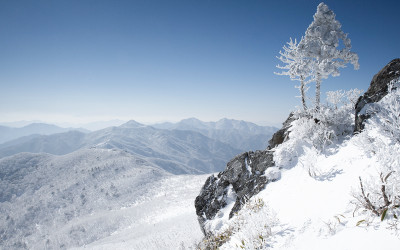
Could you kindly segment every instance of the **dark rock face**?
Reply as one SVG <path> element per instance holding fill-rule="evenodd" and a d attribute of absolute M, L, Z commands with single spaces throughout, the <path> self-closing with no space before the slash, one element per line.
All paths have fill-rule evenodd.
<path fill-rule="evenodd" d="M 263 151 L 249 152 L 242 153 L 227 163 L 227 168 L 216 176 L 212 175 L 206 181 L 195 201 L 196 213 L 203 233 L 207 235 L 208 233 L 204 226 L 206 221 L 214 219 L 221 209 L 225 208 L 228 204 L 226 203 L 233 197 L 229 197 L 229 192 L 234 193 L 235 202 L 229 214 L 229 218 L 239 211 L 244 203 L 253 196 L 263 190 L 268 183 L 277 179 L 275 174 L 269 175 L 265 175 L 267 169 L 274 166 L 273 155 L 272 149 L 279 145 L 288 139 L 289 134 L 288 130 L 292 121 L 296 119 L 291 113 L 283 125 L 283 127 L 272 136 L 267 149 Z"/>
<path fill-rule="evenodd" d="M 287 140 L 288 136 L 289 135 L 288 130 L 290 127 L 291 121 L 292 123 L 295 119 L 295 118 L 292 112 L 283 124 L 282 128 L 275 133 L 274 133 L 272 137 L 269 141 L 269 144 L 268 149 L 272 149 L 281 144 L 286 140 Z"/>
<path fill-rule="evenodd" d="M 355 127 L 354 132 L 361 132 L 364 127 L 364 121 L 370 117 L 370 116 L 361 112 L 364 107 L 368 104 L 377 102 L 381 100 L 388 92 L 388 85 L 391 81 L 400 77 L 400 59 L 394 59 L 382 69 L 374 76 L 368 89 L 358 100 L 355 107 L 356 111 L 355 118 Z"/>
<path fill-rule="evenodd" d="M 206 234 L 204 227 L 205 222 L 214 218 L 219 211 L 227 205 L 228 194 L 229 186 L 232 185 L 231 187 L 236 195 L 236 199 L 234 205 L 229 214 L 229 219 L 233 216 L 235 212 L 239 211 L 244 203 L 251 197 L 261 191 L 269 181 L 273 181 L 264 176 L 265 170 L 270 167 L 274 166 L 272 155 L 272 152 L 266 150 L 266 151 L 247 152 L 239 155 L 227 163 L 227 167 L 224 171 L 219 173 L 217 177 L 211 176 L 208 178 L 195 202 L 196 213 L 198 217 L 199 222 L 204 234 Z"/>

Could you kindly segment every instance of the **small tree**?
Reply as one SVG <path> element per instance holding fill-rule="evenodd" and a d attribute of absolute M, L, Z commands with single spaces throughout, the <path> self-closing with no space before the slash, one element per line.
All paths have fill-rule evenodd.
<path fill-rule="evenodd" d="M 314 20 L 307 29 L 304 37 L 298 45 L 298 50 L 300 50 L 306 61 L 309 60 L 313 62 L 314 69 L 313 74 L 316 84 L 316 98 L 315 102 L 317 112 L 319 110 L 320 100 L 320 88 L 322 80 L 328 78 L 329 75 L 336 76 L 340 75 L 339 69 L 345 67 L 347 63 L 353 64 L 355 70 L 359 68 L 359 67 L 357 54 L 350 51 L 351 47 L 351 42 L 346 33 L 341 30 L 341 25 L 335 18 L 334 12 L 328 8 L 327 4 L 321 3 L 317 6 L 317 11 L 314 15 Z M 343 44 L 343 48 L 339 50 L 340 44 L 340 39 Z"/>
<path fill-rule="evenodd" d="M 298 48 L 298 44 L 295 38 L 294 42 L 290 37 L 290 41 L 286 43 L 288 44 L 283 46 L 283 51 L 279 51 L 280 57 L 276 57 L 286 65 L 284 66 L 277 65 L 276 67 L 285 71 L 279 73 L 273 72 L 278 75 L 288 75 L 291 80 L 295 80 L 300 81 L 300 86 L 296 87 L 300 89 L 301 97 L 303 108 L 305 110 L 307 109 L 306 100 L 305 94 L 307 90 L 306 85 L 309 81 L 305 80 L 310 76 L 312 72 L 311 61 L 305 58 L 305 57 L 302 53 Z"/>

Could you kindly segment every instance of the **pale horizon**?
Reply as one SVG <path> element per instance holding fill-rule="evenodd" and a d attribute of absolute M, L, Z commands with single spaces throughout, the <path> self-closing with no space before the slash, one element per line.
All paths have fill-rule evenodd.
<path fill-rule="evenodd" d="M 215 119 L 201 119 L 197 117 L 188 117 L 172 119 L 151 119 L 153 120 L 146 119 L 123 117 L 113 117 L 105 118 L 97 117 L 96 119 L 78 118 L 65 120 L 43 119 L 12 120 L 0 120 L 0 125 L 8 127 L 20 128 L 34 123 L 42 123 L 51 125 L 55 125 L 64 128 L 82 128 L 90 130 L 96 129 L 100 129 L 112 126 L 118 126 L 123 124 L 129 121 L 135 121 L 142 124 L 147 125 L 151 125 L 163 123 L 177 123 L 183 120 L 194 118 L 199 120 L 203 122 L 216 122 L 223 119 L 242 121 L 253 123 L 259 126 L 268 126 L 273 127 L 280 128 L 283 122 L 272 123 L 267 121 L 253 121 L 241 119 L 237 119 L 228 117 L 223 117 Z"/>

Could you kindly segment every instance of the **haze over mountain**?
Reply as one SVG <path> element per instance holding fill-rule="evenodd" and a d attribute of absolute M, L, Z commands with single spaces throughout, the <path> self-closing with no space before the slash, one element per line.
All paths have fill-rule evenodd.
<path fill-rule="evenodd" d="M 110 149 L 115 148 L 127 151 L 137 156 L 142 157 L 168 171 L 175 174 L 191 173 L 196 174 L 213 172 L 222 170 L 228 160 L 245 149 L 249 150 L 254 149 L 264 149 L 270 135 L 275 129 L 271 127 L 263 127 L 242 121 L 224 119 L 217 122 L 205 122 L 192 118 L 174 124 L 170 123 L 161 125 L 149 126 L 134 121 L 130 121 L 117 127 L 111 127 L 89 133 L 74 131 L 49 135 L 30 135 L 0 144 L 0 158 L 22 152 L 41 153 L 41 152 L 59 155 L 67 154 L 82 148 L 105 148 Z M 163 127 L 169 129 L 161 129 Z"/>
<path fill-rule="evenodd" d="M 172 130 L 174 129 L 179 130 L 191 130 L 196 131 L 204 135 L 228 144 L 243 151 L 265 149 L 268 145 L 268 141 L 277 128 L 269 126 L 260 126 L 250 122 L 236 120 L 224 118 L 214 122 L 204 122 L 194 118 L 188 118 L 190 119 L 185 119 L 177 123 L 171 123 L 169 122 L 156 124 L 152 125 L 153 127 Z"/>
<path fill-rule="evenodd" d="M 18 128 L 14 127 L 0 126 L 0 144 L 9 141 L 25 136 L 36 134 L 43 135 L 48 135 L 57 133 L 61 133 L 69 131 L 74 130 L 82 132 L 89 132 L 88 130 L 80 128 L 62 128 L 55 125 L 48 124 L 42 123 L 31 123 L 31 124 Z"/>

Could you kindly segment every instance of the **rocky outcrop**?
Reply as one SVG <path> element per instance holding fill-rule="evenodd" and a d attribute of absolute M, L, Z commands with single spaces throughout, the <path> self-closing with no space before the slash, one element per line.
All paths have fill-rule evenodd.
<path fill-rule="evenodd" d="M 382 69 L 374 76 L 368 89 L 358 100 L 355 107 L 356 111 L 355 116 L 355 127 L 354 132 L 361 132 L 364 127 L 364 121 L 370 117 L 370 115 L 363 112 L 363 108 L 370 103 L 375 103 L 381 100 L 388 92 L 388 85 L 391 81 L 400 77 L 400 59 L 394 59 Z"/>
<path fill-rule="evenodd" d="M 293 112 L 292 114 L 291 112 L 289 116 L 283 124 L 282 128 L 273 134 L 272 138 L 269 141 L 269 145 L 267 149 L 272 149 L 281 144 L 286 140 L 288 139 L 289 134 L 288 130 L 290 127 L 291 121 L 292 123 L 295 119 Z"/>
<path fill-rule="evenodd" d="M 223 216 L 219 213 L 229 205 L 232 207 L 229 212 L 229 218 L 239 211 L 244 203 L 249 199 L 264 189 L 267 184 L 280 178 L 280 171 L 275 166 L 273 159 L 273 153 L 272 149 L 279 145 L 288 139 L 290 124 L 295 118 L 291 113 L 283 124 L 282 128 L 273 135 L 266 150 L 253 152 L 253 151 L 243 153 L 237 156 L 227 163 L 226 169 L 216 176 L 212 175 L 206 181 L 195 201 L 196 213 L 202 230 L 205 235 L 209 233 L 207 228 L 205 228 L 205 221 L 212 220 L 217 216 Z"/>
<path fill-rule="evenodd" d="M 204 224 L 207 220 L 212 220 L 222 208 L 226 207 L 230 201 L 235 203 L 229 213 L 229 219 L 233 216 L 235 212 L 239 211 L 241 207 L 248 199 L 262 190 L 268 182 L 273 181 L 277 178 L 279 178 L 279 174 L 266 173 L 266 169 L 273 167 L 274 163 L 272 157 L 272 152 L 268 151 L 258 151 L 254 152 L 250 151 L 239 155 L 227 163 L 227 168 L 216 176 L 213 175 L 208 178 L 195 202 L 196 213 L 201 227 L 204 233 L 207 234 Z"/>

